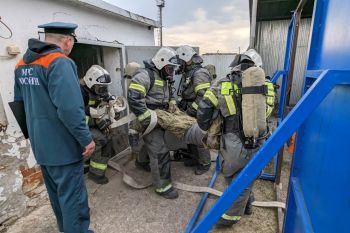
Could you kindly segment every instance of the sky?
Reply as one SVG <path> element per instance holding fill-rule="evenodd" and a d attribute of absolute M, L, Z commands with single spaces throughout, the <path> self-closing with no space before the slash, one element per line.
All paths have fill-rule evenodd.
<path fill-rule="evenodd" d="M 214 53 L 218 52 L 222 53 L 244 51 L 248 47 L 249 41 L 249 0 L 165 0 L 165 6 L 163 9 L 163 46 L 172 46 L 187 45 L 200 47 L 200 53 Z M 156 0 L 103 0 L 119 7 L 137 14 L 156 20 L 158 17 L 158 9 L 156 6 Z M 158 43 L 157 37 L 155 42 Z"/>

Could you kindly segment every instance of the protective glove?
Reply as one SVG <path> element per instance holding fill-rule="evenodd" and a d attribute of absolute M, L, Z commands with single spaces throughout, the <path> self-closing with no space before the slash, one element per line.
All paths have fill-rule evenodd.
<path fill-rule="evenodd" d="M 146 118 L 140 122 L 142 127 L 142 132 L 146 132 L 145 131 L 149 125 L 151 121 L 151 117 L 150 116 Z"/>
<path fill-rule="evenodd" d="M 175 100 L 171 100 L 169 103 L 168 112 L 173 113 L 177 111 L 178 109 L 177 104 Z"/>
<path fill-rule="evenodd" d="M 106 134 L 109 133 L 110 129 L 110 125 L 112 124 L 111 120 L 107 119 L 100 119 L 95 123 L 97 123 L 97 127 L 98 127 L 100 131 Z"/>
<path fill-rule="evenodd" d="M 180 110 L 185 111 L 186 111 L 187 107 L 187 101 L 183 99 L 179 102 L 178 108 L 179 107 Z"/>

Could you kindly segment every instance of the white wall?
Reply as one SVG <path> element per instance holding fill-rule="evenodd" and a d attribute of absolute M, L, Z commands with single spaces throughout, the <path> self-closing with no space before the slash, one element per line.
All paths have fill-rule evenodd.
<path fill-rule="evenodd" d="M 26 50 L 28 39 L 32 37 L 38 38 L 37 30 L 38 31 L 37 25 L 53 21 L 58 21 L 73 22 L 79 25 L 76 31 L 78 38 L 82 38 L 92 40 L 97 40 L 110 42 L 115 41 L 127 45 L 154 45 L 154 40 L 153 29 L 149 30 L 146 25 L 137 24 L 120 18 L 102 13 L 89 8 L 63 1 L 45 0 L 1 0 L 0 15 L 3 21 L 10 27 L 13 32 L 13 37 L 8 40 L 0 38 L 0 55 L 6 55 L 6 45 L 14 44 L 20 47 L 22 53 L 16 57 L 12 58 L 0 58 L 0 71 L 1 75 L 0 84 L 0 90 L 9 124 L 7 131 L 8 134 L 18 136 L 19 129 L 12 114 L 9 110 L 7 103 L 13 99 L 13 70 L 17 62 Z M 7 32 L 1 27 L 0 32 L 2 36 Z"/>

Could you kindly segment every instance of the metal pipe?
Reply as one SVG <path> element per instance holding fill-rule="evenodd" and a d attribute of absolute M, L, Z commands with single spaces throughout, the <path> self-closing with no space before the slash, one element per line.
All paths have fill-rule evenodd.
<path fill-rule="evenodd" d="M 249 48 L 254 48 L 255 46 L 256 29 L 256 22 L 257 10 L 257 6 L 258 0 L 253 0 L 252 7 L 251 21 L 250 34 L 250 39 Z"/>
<path fill-rule="evenodd" d="M 160 45 L 162 48 L 163 44 L 163 35 L 162 30 L 163 26 L 162 21 L 162 7 L 159 8 L 160 12 Z"/>

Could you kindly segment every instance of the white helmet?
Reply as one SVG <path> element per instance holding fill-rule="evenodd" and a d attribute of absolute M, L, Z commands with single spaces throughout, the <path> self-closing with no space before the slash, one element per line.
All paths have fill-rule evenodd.
<path fill-rule="evenodd" d="M 130 78 L 134 76 L 134 75 L 141 66 L 141 65 L 135 62 L 131 62 L 127 64 L 124 71 L 126 77 L 130 77 Z"/>
<path fill-rule="evenodd" d="M 167 65 L 176 66 L 178 66 L 177 61 L 176 53 L 174 49 L 167 47 L 161 47 L 152 59 L 152 61 L 158 70 L 160 70 Z"/>
<path fill-rule="evenodd" d="M 108 85 L 112 83 L 111 80 L 109 73 L 104 69 L 100 66 L 96 65 L 91 66 L 83 78 L 84 81 L 87 87 L 91 90 L 96 94 L 102 96 L 108 95 Z"/>
<path fill-rule="evenodd" d="M 186 62 L 190 61 L 195 54 L 197 54 L 195 50 L 191 47 L 187 45 L 184 45 L 177 48 L 176 52 L 179 58 L 180 59 Z"/>
<path fill-rule="evenodd" d="M 251 49 L 250 49 L 246 51 L 242 54 L 247 56 L 254 62 L 255 66 L 261 67 L 262 65 L 262 59 L 260 55 L 255 51 L 257 50 Z"/>

